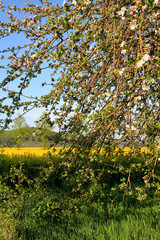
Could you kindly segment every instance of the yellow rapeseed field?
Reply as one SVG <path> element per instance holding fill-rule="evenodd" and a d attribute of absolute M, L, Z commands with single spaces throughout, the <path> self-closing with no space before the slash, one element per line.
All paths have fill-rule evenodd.
<path fill-rule="evenodd" d="M 50 150 L 39 147 L 29 147 L 27 148 L 19 148 L 21 149 L 15 148 L 5 148 L 1 149 L 1 153 L 11 156 L 14 155 L 28 155 L 43 156 L 43 155 L 48 153 L 49 151 Z M 59 152 L 61 148 L 60 147 L 58 148 L 57 146 L 56 151 L 57 154 Z"/>
<path fill-rule="evenodd" d="M 19 148 L 21 149 L 15 148 L 3 148 L 0 150 L 1 152 L 2 153 L 10 156 L 15 155 L 28 155 L 43 156 L 44 154 L 46 155 L 50 150 L 52 153 L 52 150 L 45 149 L 40 147 L 29 147 L 27 148 Z M 125 147 L 124 149 L 123 147 L 123 151 L 126 153 L 129 153 L 130 149 L 129 147 Z M 56 154 L 62 149 L 64 148 L 61 147 L 57 147 L 55 152 L 53 153 Z M 148 152 L 148 149 L 146 147 L 142 147 L 141 150 L 141 152 Z M 116 151 L 119 149 L 117 148 L 115 151 Z M 102 151 L 103 153 L 103 150 Z M 93 152 L 94 154 L 94 151 Z"/>

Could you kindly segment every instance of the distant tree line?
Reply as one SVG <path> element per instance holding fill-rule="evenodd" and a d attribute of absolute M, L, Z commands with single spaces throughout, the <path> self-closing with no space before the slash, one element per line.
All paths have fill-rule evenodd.
<path fill-rule="evenodd" d="M 26 147 L 33 146 L 41 146 L 45 148 L 46 148 L 50 145 L 51 139 L 53 139 L 54 132 L 52 128 L 47 124 L 45 123 L 42 127 L 39 123 L 39 119 L 37 122 L 35 127 L 30 127 L 26 122 L 25 118 L 19 114 L 18 114 L 17 118 L 14 121 L 11 129 L 5 130 L 0 132 L 0 147 L 15 147 L 20 148 L 24 146 L 28 146 Z M 40 118 L 44 118 L 45 114 L 44 112 Z"/>

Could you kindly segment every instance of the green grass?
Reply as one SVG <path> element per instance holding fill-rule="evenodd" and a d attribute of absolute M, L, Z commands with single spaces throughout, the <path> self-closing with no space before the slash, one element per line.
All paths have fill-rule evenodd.
<path fill-rule="evenodd" d="M 146 206 L 129 207 L 124 209 L 123 206 L 118 207 L 113 215 L 108 215 L 104 208 L 102 213 L 98 208 L 101 208 L 100 203 L 94 208 L 85 207 L 81 210 L 75 211 L 71 214 L 65 216 L 61 222 L 55 222 L 47 220 L 42 220 L 37 218 L 33 218 L 32 213 L 26 212 L 23 218 L 19 223 L 18 227 L 19 231 L 19 239 L 26 239 L 33 240 L 31 239 L 42 240 L 65 240 L 67 239 L 76 240 L 134 240 L 142 239 L 144 240 L 159 240 L 160 234 L 160 219 L 159 215 L 160 209 L 160 205 L 155 200 L 147 207 L 147 201 L 144 205 L 146 204 Z"/>

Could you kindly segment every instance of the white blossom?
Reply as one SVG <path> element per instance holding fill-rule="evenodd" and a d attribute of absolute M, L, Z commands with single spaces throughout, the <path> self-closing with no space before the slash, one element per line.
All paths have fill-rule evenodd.
<path fill-rule="evenodd" d="M 145 85 L 143 85 L 142 87 L 142 91 L 143 89 L 144 91 L 148 89 L 149 88 Z"/>
<path fill-rule="evenodd" d="M 74 0 L 71 2 L 75 5 L 78 3 L 76 2 L 78 1 Z"/>
<path fill-rule="evenodd" d="M 137 24 L 135 22 L 131 24 L 130 27 L 131 30 L 135 30 L 137 28 Z"/>
<path fill-rule="evenodd" d="M 121 53 L 124 54 L 128 51 L 126 49 L 122 49 Z"/>
<path fill-rule="evenodd" d="M 159 102 L 156 102 L 155 105 L 157 107 L 159 107 Z"/>
<path fill-rule="evenodd" d="M 10 33 L 12 32 L 12 28 L 10 27 L 8 27 L 9 34 Z"/>
<path fill-rule="evenodd" d="M 120 75 L 122 75 L 125 70 L 125 68 L 122 68 L 119 72 Z"/>
<path fill-rule="evenodd" d="M 142 58 L 142 60 L 147 61 L 151 58 L 150 57 L 148 54 L 145 54 Z"/>
<path fill-rule="evenodd" d="M 139 102 L 141 100 L 141 96 L 138 96 L 137 99 Z"/>
<path fill-rule="evenodd" d="M 137 103 L 141 101 L 141 96 L 138 96 L 134 98 L 134 99 L 135 104 L 139 104 Z"/>
<path fill-rule="evenodd" d="M 156 83 L 155 79 L 152 78 L 151 81 L 152 84 L 155 84 Z"/>
<path fill-rule="evenodd" d="M 118 10 L 118 15 L 121 15 L 123 17 L 125 13 L 125 11 L 126 11 L 128 10 L 124 7 L 123 6 L 119 12 Z"/>
<path fill-rule="evenodd" d="M 153 4 L 158 5 L 159 4 L 159 0 L 155 0 L 153 3 Z"/>
<path fill-rule="evenodd" d="M 110 97 L 111 94 L 109 90 L 107 90 L 106 95 L 108 97 Z"/>
<path fill-rule="evenodd" d="M 66 2 L 65 0 L 63 3 L 63 8 L 65 6 Z"/>
<path fill-rule="evenodd" d="M 85 0 L 84 3 L 88 5 L 89 4 L 92 2 L 89 0 Z"/>
<path fill-rule="evenodd" d="M 149 49 L 151 48 L 151 46 L 148 42 L 148 44 L 146 44 L 146 48 Z"/>
<path fill-rule="evenodd" d="M 145 62 L 142 58 L 141 60 L 136 63 L 136 66 L 139 68 L 141 68 Z"/>
<path fill-rule="evenodd" d="M 125 41 L 122 41 L 121 45 L 120 43 L 120 47 L 123 47 L 125 45 Z"/>
<path fill-rule="evenodd" d="M 33 54 L 32 56 L 31 54 L 31 58 L 36 58 L 37 56 L 37 54 Z"/>

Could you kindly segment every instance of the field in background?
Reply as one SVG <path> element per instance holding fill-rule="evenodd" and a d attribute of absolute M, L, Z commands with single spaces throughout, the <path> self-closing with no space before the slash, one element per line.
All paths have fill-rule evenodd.
<path fill-rule="evenodd" d="M 15 148 L 1 148 L 0 152 L 6 155 L 12 156 L 13 155 L 30 155 L 41 156 L 46 155 L 49 153 L 47 152 L 52 152 L 52 149 L 45 149 L 41 147 L 29 147 L 25 148 L 19 148 L 21 149 Z M 132 150 L 128 147 L 124 147 L 126 148 L 121 148 L 124 152 L 125 153 L 129 153 L 130 150 Z M 58 154 L 58 152 L 62 149 L 64 148 L 62 147 L 56 147 L 56 152 L 55 150 L 54 154 Z M 146 152 L 146 154 L 149 150 L 148 151 L 147 147 L 142 147 L 141 150 L 141 152 Z M 117 152 L 119 149 L 120 148 L 116 148 L 115 152 Z M 94 151 L 93 152 L 94 154 Z"/>
<path fill-rule="evenodd" d="M 53 151 L 52 150 L 41 148 L 43 147 L 33 147 L 29 148 L 29 147 L 27 148 L 19 148 L 21 149 L 15 148 L 5 148 L 1 149 L 1 153 L 5 154 L 6 155 L 12 156 L 13 155 L 31 155 L 40 156 L 47 155 L 49 151 Z M 60 150 L 61 149 L 63 148 L 59 147 L 58 147 L 56 148 L 57 152 L 56 150 L 55 154 L 59 152 Z"/>

